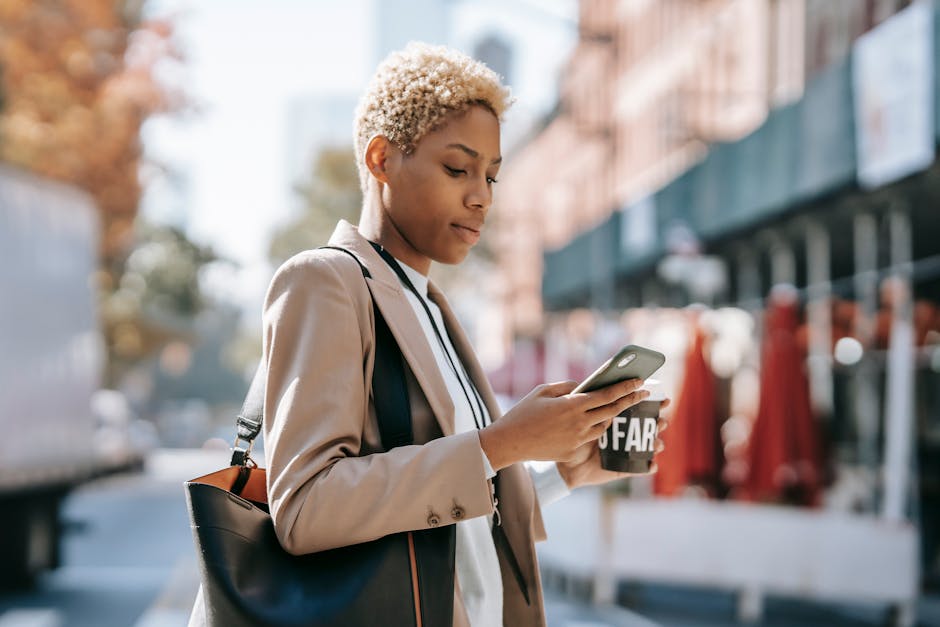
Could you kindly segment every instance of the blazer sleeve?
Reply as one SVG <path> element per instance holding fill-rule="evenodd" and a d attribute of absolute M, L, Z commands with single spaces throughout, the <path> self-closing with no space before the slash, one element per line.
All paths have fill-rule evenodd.
<path fill-rule="evenodd" d="M 264 409 L 264 438 L 269 504 L 277 537 L 289 553 L 302 554 L 368 541 L 396 532 L 417 530 L 493 512 L 490 483 L 486 480 L 479 437 L 476 431 L 439 438 L 424 444 L 398 447 L 386 452 L 359 456 L 369 408 L 367 377 L 371 375 L 372 340 L 371 301 L 359 298 L 358 307 L 354 294 L 363 279 L 359 268 L 345 254 L 333 251 L 308 251 L 289 260 L 276 272 L 265 299 L 263 315 L 263 351 L 267 369 Z"/>

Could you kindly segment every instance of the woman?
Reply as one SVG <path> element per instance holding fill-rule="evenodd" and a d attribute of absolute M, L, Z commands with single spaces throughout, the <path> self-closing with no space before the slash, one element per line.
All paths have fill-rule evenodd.
<path fill-rule="evenodd" d="M 539 506 L 581 485 L 602 483 L 625 476 L 600 470 L 596 441 L 615 415 L 648 395 L 633 381 L 588 394 L 572 394 L 573 381 L 539 386 L 503 416 L 469 343 L 440 291 L 426 278 L 432 262 L 459 264 L 482 234 L 501 161 L 499 118 L 509 104 L 509 94 L 492 71 L 461 53 L 439 47 L 413 44 L 383 61 L 361 102 L 355 124 L 356 150 L 364 198 L 358 227 L 341 221 L 329 244 L 349 250 L 370 271 L 369 290 L 356 261 L 341 251 L 322 249 L 304 252 L 287 261 L 275 274 L 266 297 L 264 313 L 264 357 L 268 366 L 264 428 L 270 509 L 280 542 L 291 553 L 302 554 L 368 541 L 393 533 L 457 524 L 455 626 L 541 625 L 545 623 L 534 542 L 545 538 Z M 405 359 L 415 444 L 383 451 L 370 394 L 374 342 L 372 301 L 385 317 Z M 557 464 L 534 481 L 520 462 L 547 459 Z M 495 515 L 509 542 L 495 546 L 490 530 Z M 498 470 L 500 487 L 498 504 L 491 486 Z"/>

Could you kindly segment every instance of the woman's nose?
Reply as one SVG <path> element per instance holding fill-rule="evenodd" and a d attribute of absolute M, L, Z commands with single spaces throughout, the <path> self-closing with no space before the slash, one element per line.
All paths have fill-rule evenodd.
<path fill-rule="evenodd" d="M 465 203 L 469 208 L 473 208 L 478 210 L 487 211 L 492 202 L 492 191 L 489 185 L 484 178 L 482 182 L 478 182 L 473 185 L 473 189 L 468 192 Z"/>

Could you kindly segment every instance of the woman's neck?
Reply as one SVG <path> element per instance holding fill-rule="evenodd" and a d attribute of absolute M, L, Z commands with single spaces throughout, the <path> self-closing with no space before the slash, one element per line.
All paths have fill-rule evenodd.
<path fill-rule="evenodd" d="M 431 261 L 414 249 L 390 218 L 383 202 L 381 191 L 371 184 L 369 191 L 364 198 L 358 228 L 359 233 L 367 239 L 379 244 L 397 259 L 401 261 L 425 276 L 429 273 Z"/>

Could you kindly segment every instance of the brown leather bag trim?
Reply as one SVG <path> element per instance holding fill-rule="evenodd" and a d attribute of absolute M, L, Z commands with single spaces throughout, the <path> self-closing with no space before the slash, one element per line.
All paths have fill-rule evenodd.
<path fill-rule="evenodd" d="M 416 621 L 416 627 L 422 627 L 422 622 L 419 585 L 418 581 L 417 564 L 414 543 L 413 534 L 409 531 L 407 535 L 409 555 L 411 570 L 412 583 Z"/>
<path fill-rule="evenodd" d="M 266 472 L 264 468 L 252 468 L 248 479 L 239 495 L 246 500 L 267 505 Z M 227 491 L 231 491 L 242 467 L 238 466 L 231 466 L 192 480 L 191 483 L 210 485 Z"/>

